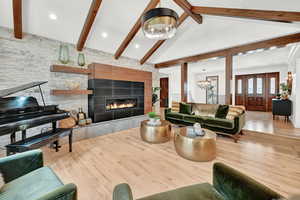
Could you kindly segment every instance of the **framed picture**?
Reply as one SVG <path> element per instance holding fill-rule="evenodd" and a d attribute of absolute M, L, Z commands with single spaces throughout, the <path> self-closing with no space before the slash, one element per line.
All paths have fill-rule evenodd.
<path fill-rule="evenodd" d="M 208 88 L 207 87 L 206 94 L 206 103 L 209 104 L 218 104 L 219 102 L 219 77 L 217 76 L 208 76 L 207 75 L 206 80 L 211 82 L 211 86 Z"/>

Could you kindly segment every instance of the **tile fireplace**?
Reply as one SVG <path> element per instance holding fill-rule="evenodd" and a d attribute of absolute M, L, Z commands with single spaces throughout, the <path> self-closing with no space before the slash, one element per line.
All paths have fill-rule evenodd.
<path fill-rule="evenodd" d="M 94 123 L 99 122 L 117 119 L 140 115 L 144 115 L 144 83 L 142 82 L 123 81 L 106 79 L 90 79 L 88 83 L 89 89 L 94 91 L 93 95 L 89 95 L 88 108 L 89 115 L 92 119 Z"/>

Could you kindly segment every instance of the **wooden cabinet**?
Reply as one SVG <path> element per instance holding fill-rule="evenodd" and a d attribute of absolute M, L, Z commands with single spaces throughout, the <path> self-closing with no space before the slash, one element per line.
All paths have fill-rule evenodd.
<path fill-rule="evenodd" d="M 274 99 L 272 99 L 272 107 L 273 119 L 275 119 L 275 116 L 285 116 L 285 120 L 288 120 L 291 115 L 292 111 L 292 101 L 288 100 Z"/>

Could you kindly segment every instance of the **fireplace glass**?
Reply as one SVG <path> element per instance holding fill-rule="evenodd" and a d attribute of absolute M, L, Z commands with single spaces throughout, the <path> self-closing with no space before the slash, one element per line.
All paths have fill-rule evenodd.
<path fill-rule="evenodd" d="M 131 108 L 133 108 L 137 106 L 137 99 L 135 98 L 129 98 L 125 99 L 107 99 L 106 102 L 106 111 L 122 109 Z"/>

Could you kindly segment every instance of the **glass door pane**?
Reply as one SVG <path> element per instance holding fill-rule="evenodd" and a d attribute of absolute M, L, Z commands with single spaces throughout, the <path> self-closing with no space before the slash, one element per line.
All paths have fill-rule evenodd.
<path fill-rule="evenodd" d="M 257 85 L 256 92 L 258 95 L 262 95 L 263 93 L 263 78 L 259 78 L 259 77 L 255 80 L 257 81 Z"/>
<path fill-rule="evenodd" d="M 249 78 L 248 81 L 248 94 L 253 94 L 254 92 L 254 78 Z"/>
<path fill-rule="evenodd" d="M 242 90 L 242 79 L 239 79 L 237 82 L 237 92 L 238 94 L 242 94 L 243 93 Z"/>
<path fill-rule="evenodd" d="M 270 94 L 276 94 L 276 79 L 277 78 L 274 77 L 270 78 Z"/>

